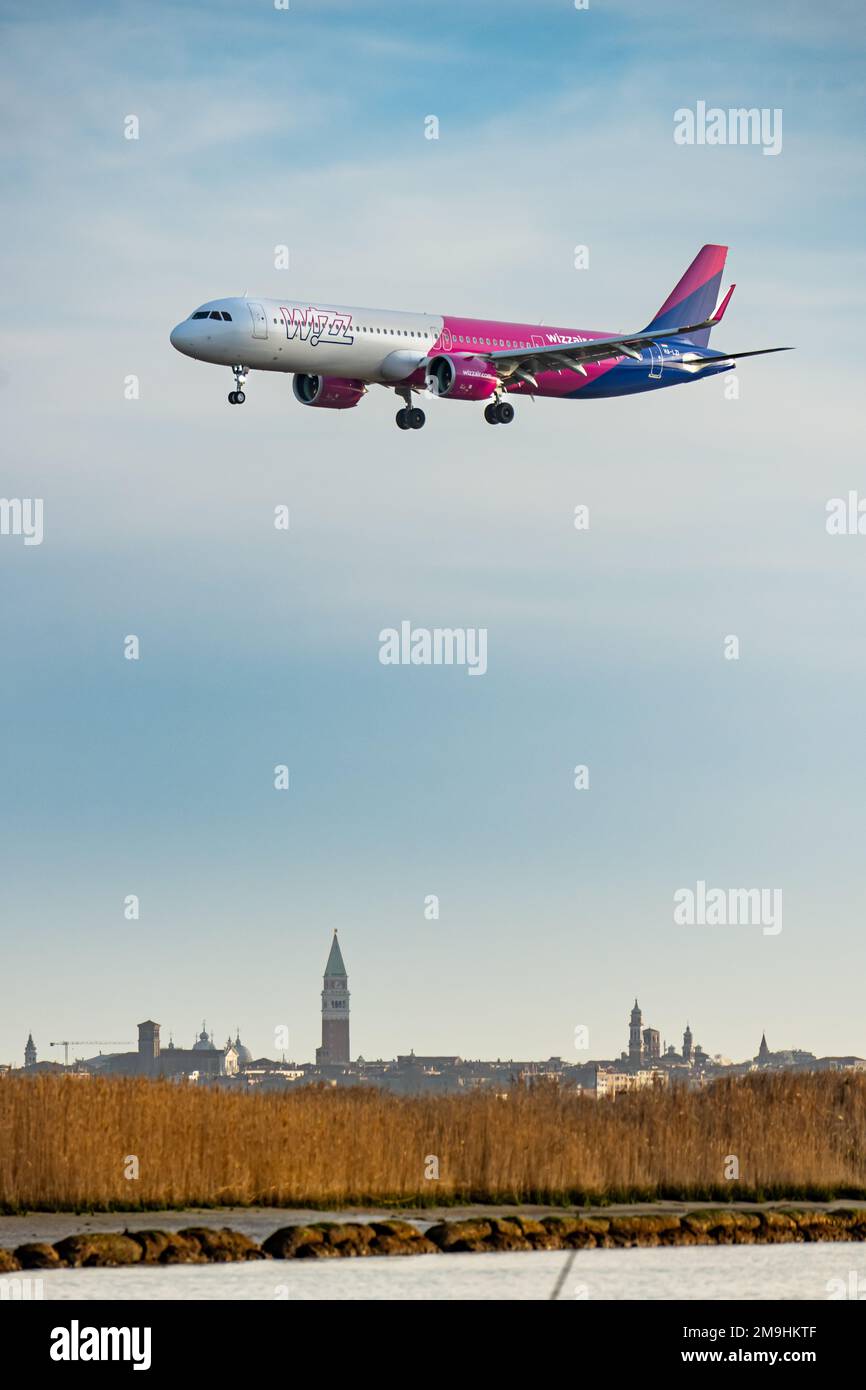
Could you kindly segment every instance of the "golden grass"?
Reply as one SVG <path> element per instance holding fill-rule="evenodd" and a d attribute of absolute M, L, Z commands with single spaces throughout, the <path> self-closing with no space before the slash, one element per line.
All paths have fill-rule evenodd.
<path fill-rule="evenodd" d="M 5 1078 L 0 1081 L 0 1204 L 6 1209 L 118 1208 L 229 1205 L 333 1206 L 368 1203 L 443 1204 L 458 1201 L 527 1201 L 570 1202 L 591 1199 L 785 1197 L 866 1196 L 866 1077 L 849 1074 L 788 1075 L 725 1079 L 702 1091 L 643 1092 L 596 1103 L 554 1086 L 518 1088 L 505 1099 L 485 1093 L 401 1098 L 373 1089 L 306 1088 L 284 1094 L 243 1094 L 141 1079 Z M 725 1180 L 727 1155 L 739 1158 L 739 1183 Z M 139 1159 L 139 1179 L 124 1179 L 124 1165 L 131 1154 Z M 430 1155 L 439 1158 L 439 1181 L 424 1178 Z"/>

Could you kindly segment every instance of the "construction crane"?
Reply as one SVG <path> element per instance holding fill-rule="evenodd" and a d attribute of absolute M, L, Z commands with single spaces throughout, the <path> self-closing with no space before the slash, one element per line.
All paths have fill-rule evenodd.
<path fill-rule="evenodd" d="M 63 1040 L 55 1042 L 50 1042 L 50 1047 L 63 1047 L 65 1051 L 64 1062 L 65 1067 L 69 1065 L 68 1058 L 68 1052 L 69 1046 L 74 1046 L 79 1045 L 83 1046 L 132 1045 L 129 1040 Z"/>

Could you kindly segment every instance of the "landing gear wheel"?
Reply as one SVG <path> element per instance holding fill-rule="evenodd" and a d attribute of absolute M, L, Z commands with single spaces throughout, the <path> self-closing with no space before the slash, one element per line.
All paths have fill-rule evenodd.
<path fill-rule="evenodd" d="M 408 410 L 409 427 L 415 430 L 420 429 L 424 426 L 426 419 L 425 412 L 421 409 L 416 407 Z"/>
<path fill-rule="evenodd" d="M 411 428 L 409 417 L 410 413 L 406 408 L 401 408 L 397 413 L 395 418 L 398 428 L 405 430 Z"/>
<path fill-rule="evenodd" d="M 495 424 L 499 423 L 499 418 L 498 407 L 496 403 L 490 403 L 485 407 L 484 414 L 485 421 L 490 424 Z"/>
<path fill-rule="evenodd" d="M 513 405 L 510 402 L 504 401 L 499 403 L 497 410 L 497 419 L 499 423 L 507 424 L 512 422 L 515 413 Z"/>
<path fill-rule="evenodd" d="M 241 365 L 236 365 L 231 368 L 235 383 L 235 389 L 228 394 L 228 401 L 232 404 L 242 404 L 245 400 L 245 395 L 243 389 L 246 380 L 247 370 L 245 366 Z"/>

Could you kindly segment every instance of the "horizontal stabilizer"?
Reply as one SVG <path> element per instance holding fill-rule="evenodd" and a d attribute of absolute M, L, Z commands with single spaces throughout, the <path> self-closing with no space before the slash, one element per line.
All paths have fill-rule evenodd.
<path fill-rule="evenodd" d="M 793 347 L 785 346 L 765 349 L 754 350 L 725 354 L 720 353 L 711 357 L 704 357 L 696 353 L 685 353 L 679 364 L 682 368 L 693 373 L 697 373 L 709 367 L 718 368 L 725 362 L 753 356 L 793 350 Z"/>
<path fill-rule="evenodd" d="M 784 351 L 795 350 L 793 346 L 785 346 L 766 349 L 746 351 L 724 355 L 724 360 L 731 360 L 758 355 L 762 355 Z"/>

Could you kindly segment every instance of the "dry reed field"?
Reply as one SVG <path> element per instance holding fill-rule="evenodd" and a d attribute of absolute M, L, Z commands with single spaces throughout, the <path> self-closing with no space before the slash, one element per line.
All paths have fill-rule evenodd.
<path fill-rule="evenodd" d="M 575 1203 L 596 1200 L 866 1197 L 866 1076 L 826 1074 L 745 1077 L 720 1081 L 701 1091 L 652 1091 L 597 1102 L 553 1086 L 519 1087 L 505 1097 L 485 1093 L 400 1098 L 372 1089 L 307 1088 L 282 1094 L 245 1094 L 135 1079 L 0 1078 L 0 1205 L 5 1209 L 122 1209 L 225 1205 L 321 1206 L 400 1203 L 430 1205 L 473 1201 Z M 738 1157 L 740 1182 L 724 1180 L 727 1155 Z M 124 1166 L 132 1154 L 139 1160 L 139 1178 L 124 1178 Z M 424 1178 L 429 1155 L 439 1159 L 439 1181 Z"/>

